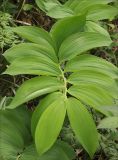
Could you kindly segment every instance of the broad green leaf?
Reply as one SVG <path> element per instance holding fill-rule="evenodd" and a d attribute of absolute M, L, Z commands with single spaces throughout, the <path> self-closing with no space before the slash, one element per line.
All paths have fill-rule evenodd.
<path fill-rule="evenodd" d="M 50 105 L 56 100 L 57 100 L 57 99 L 62 97 L 62 93 L 60 92 L 56 92 L 52 93 L 48 95 L 44 98 L 43 98 L 35 110 L 32 116 L 31 125 L 31 129 L 33 137 L 34 136 L 35 130 L 38 122 L 42 114 L 49 106 Z"/>
<path fill-rule="evenodd" d="M 73 150 L 69 145 L 64 142 L 60 141 L 57 141 L 51 149 L 47 152 L 41 156 L 39 156 L 36 150 L 34 145 L 31 145 L 26 148 L 21 156 L 19 160 L 61 160 L 59 159 L 66 160 L 72 160 L 75 156 L 75 154 Z M 69 156 L 68 154 L 69 151 Z"/>
<path fill-rule="evenodd" d="M 47 76 L 42 76 L 40 77 L 36 77 L 29 80 L 25 81 L 17 91 L 15 96 L 10 104 L 7 108 L 11 108 L 11 109 L 15 108 L 20 105 L 39 96 L 52 92 L 57 91 L 55 90 L 59 90 L 63 88 L 63 85 L 57 78 L 48 76 L 46 77 Z"/>
<path fill-rule="evenodd" d="M 40 157 L 37 152 L 34 144 L 30 144 L 32 145 L 27 146 L 19 157 L 18 160 L 40 160 Z M 42 158 L 42 160 L 43 160 L 43 159 Z"/>
<path fill-rule="evenodd" d="M 26 144 L 25 144 L 26 142 L 29 143 L 31 137 L 30 135 L 30 131 L 28 130 L 27 132 L 27 128 L 31 127 L 30 126 L 30 116 L 27 110 L 24 109 L 24 107 L 20 107 L 15 110 L 0 110 L 0 157 L 4 158 L 2 159 L 5 160 L 16 160 L 18 155 L 18 154 L 22 153 Z"/>
<path fill-rule="evenodd" d="M 32 142 L 32 140 L 30 130 L 30 117 L 31 119 L 30 112 L 25 108 L 27 107 L 23 106 L 13 110 L 0 110 L 0 157 L 1 159 L 0 160 L 60 160 L 60 158 L 64 160 L 72 160 L 75 156 L 75 154 L 72 147 L 71 147 L 67 144 L 66 143 L 61 141 L 57 141 L 51 149 L 47 152 L 41 156 L 37 153 L 35 146 Z M 28 132 L 27 130 L 28 127 Z M 30 140 L 29 138 L 30 136 Z"/>
<path fill-rule="evenodd" d="M 115 1 L 113 0 L 98 0 L 100 1 L 91 0 L 87 1 L 89 0 L 78 0 L 80 1 L 76 0 L 68 0 L 65 4 L 65 6 L 67 6 L 74 10 L 75 11 L 79 13 L 83 13 L 81 12 L 84 11 L 90 6 L 97 4 L 105 4 Z"/>
<path fill-rule="evenodd" d="M 88 12 L 88 18 L 90 13 L 90 16 L 95 16 L 94 18 L 92 17 L 92 20 L 96 21 L 95 17 L 97 20 L 106 19 L 110 19 L 114 17 L 117 13 L 116 8 L 113 7 L 114 6 L 107 5 L 108 3 L 113 2 L 115 1 L 113 0 L 101 0 L 97 1 L 93 0 L 89 0 L 89 3 L 88 0 L 69 0 L 63 5 L 57 0 L 50 0 L 46 1 L 42 0 L 36 0 L 36 2 L 40 9 L 41 9 L 49 16 L 55 18 L 62 18 L 71 16 L 76 14 L 77 15 L 82 15 Z M 98 15 L 96 14 L 97 12 L 98 14 Z M 112 9 L 114 8 L 114 10 Z"/>
<path fill-rule="evenodd" d="M 34 43 L 49 47 L 54 47 L 54 45 L 53 41 L 48 33 L 49 32 L 47 32 L 43 29 L 38 27 L 32 26 L 19 26 L 21 27 L 16 27 L 12 29 L 14 32 L 26 39 L 31 42 L 35 42 Z"/>
<path fill-rule="evenodd" d="M 39 57 L 40 56 L 30 56 L 26 57 L 27 56 L 19 58 L 18 58 L 12 62 L 12 64 L 8 67 L 4 73 L 5 74 L 13 75 L 24 74 L 41 75 L 47 75 L 56 76 L 61 75 L 61 72 L 59 68 L 59 65 L 53 62 L 51 59 Z"/>
<path fill-rule="evenodd" d="M 103 59 L 96 56 L 95 56 L 88 54 L 84 54 L 82 55 L 78 55 L 80 56 L 76 57 L 68 62 L 66 65 L 65 70 L 65 72 L 78 72 L 80 69 L 80 71 L 83 70 L 87 70 L 85 69 L 92 71 L 90 70 L 97 71 L 98 71 L 114 78 L 117 78 L 118 76 L 118 68 L 116 67 L 111 63 Z"/>
<path fill-rule="evenodd" d="M 6 147 L 6 150 L 8 146 L 8 154 L 13 153 L 11 152 L 16 152 L 16 154 L 19 149 L 19 151 L 24 147 L 24 143 L 23 138 L 19 132 L 15 127 L 15 126 L 12 125 L 8 123 L 6 125 L 5 123 L 1 122 L 0 125 L 0 144 L 1 144 L 0 148 L 0 152 L 1 154 L 5 154 L 6 151 L 4 151 Z M 14 138 L 11 139 L 10 137 L 13 137 L 13 132 L 14 134 Z M 10 145 L 14 146 L 10 148 L 9 145 Z M 2 116 L 1 119 L 2 122 L 3 121 L 4 119 L 2 120 Z M 14 149 L 15 148 L 17 149 Z M 7 153 L 6 154 L 7 156 Z"/>
<path fill-rule="evenodd" d="M 91 0 L 87 1 L 89 0 L 79 0 L 77 4 L 76 0 L 74 4 L 74 1 L 73 4 L 70 5 L 75 7 L 72 9 L 77 13 L 75 14 L 80 14 L 78 13 L 83 14 L 85 12 L 87 12 L 90 7 L 93 8 L 95 6 L 104 5 L 113 1 L 115 0 L 98 0 L 100 1 Z"/>
<path fill-rule="evenodd" d="M 59 141 L 58 139 L 57 143 L 66 154 L 68 158 L 68 160 L 71 160 L 75 158 L 75 153 L 72 147 L 72 146 L 69 145 L 63 141 Z"/>
<path fill-rule="evenodd" d="M 91 71 L 86 69 L 87 70 L 78 70 L 78 72 L 73 73 L 69 76 L 68 81 L 69 82 L 76 85 L 80 85 L 78 84 L 82 82 L 83 83 L 90 82 L 95 84 L 96 83 L 97 83 L 104 86 L 108 86 L 111 85 L 109 86 L 115 85 L 114 82 L 114 80 L 109 76 L 100 72 L 96 71 L 91 69 Z"/>
<path fill-rule="evenodd" d="M 98 142 L 98 135 L 96 127 L 92 118 L 92 117 L 87 110 L 80 101 L 74 98 L 69 98 L 67 101 L 67 111 L 71 126 L 73 130 L 79 141 L 86 151 L 87 151 L 91 158 L 92 158 L 94 154 L 97 149 L 99 143 Z"/>
<path fill-rule="evenodd" d="M 50 105 L 49 106 L 43 113 L 40 118 L 36 128 L 35 135 L 35 142 L 38 153 L 41 155 L 47 151 L 49 150 L 56 140 L 59 135 L 60 132 L 63 124 L 66 112 L 66 108 L 64 100 L 64 98 L 59 99 Z"/>
<path fill-rule="evenodd" d="M 68 0 L 65 4 L 65 6 L 67 6 L 73 10 L 74 11 L 77 6 L 78 6 L 79 2 L 78 0 Z"/>
<path fill-rule="evenodd" d="M 86 69 L 87 70 L 78 70 L 78 72 L 73 73 L 69 76 L 68 81 L 68 82 L 73 84 L 75 85 L 79 85 L 79 83 L 84 83 L 88 82 L 96 84 L 97 83 L 104 86 L 108 87 L 110 84 L 110 86 L 114 86 L 115 84 L 113 79 L 109 76 L 100 72 L 96 71 L 91 69 L 91 71 Z"/>
<path fill-rule="evenodd" d="M 96 6 L 91 6 L 88 10 L 88 14 L 87 19 L 89 20 L 96 21 L 106 19 L 112 20 L 117 14 L 118 16 L 118 12 L 117 8 L 109 5 L 94 5 Z"/>
<path fill-rule="evenodd" d="M 56 19 L 61 19 L 62 18 L 74 16 L 74 12 L 69 8 L 65 6 L 61 5 L 63 6 L 58 6 L 60 5 L 56 6 L 55 6 L 48 11 L 47 14 L 49 16 Z"/>
<path fill-rule="evenodd" d="M 35 0 L 36 3 L 39 8 L 45 12 L 52 8 L 52 7 L 56 6 L 61 5 L 58 0 Z M 47 6 L 50 8 L 45 7 Z"/>
<path fill-rule="evenodd" d="M 70 8 L 63 5 L 57 0 L 52 0 L 44 1 L 40 0 L 42 1 L 39 0 L 36 0 L 36 2 L 40 9 L 41 9 L 45 12 L 46 12 L 47 15 L 53 18 L 57 18 L 57 19 L 71 16 L 75 13 L 70 9 Z"/>
<path fill-rule="evenodd" d="M 98 126 L 98 129 L 106 128 L 107 129 L 113 129 L 118 128 L 118 117 L 106 117 L 108 118 L 103 118 L 105 119 L 101 120 Z"/>
<path fill-rule="evenodd" d="M 26 144 L 29 143 L 30 139 L 31 141 L 30 128 L 30 118 L 31 118 L 29 113 L 27 109 L 26 110 L 25 106 L 23 106 L 18 108 L 16 109 L 18 110 L 13 110 L 11 113 L 11 110 L 4 110 L 0 112 L 0 114 L 1 122 L 3 126 L 7 126 L 9 123 L 9 126 L 11 129 L 10 128 L 11 132 L 13 127 L 14 128 L 13 130 L 15 129 L 17 131 L 17 135 L 19 135 L 19 139 L 23 138 L 21 139 L 25 142 L 22 143 Z M 18 116 L 16 115 L 19 114 Z M 24 124 L 25 121 L 25 126 Z"/>
<path fill-rule="evenodd" d="M 92 84 L 94 83 L 89 84 L 83 83 L 84 84 L 80 84 L 77 86 L 78 85 L 74 86 L 73 86 L 69 88 L 68 93 L 77 98 L 81 101 L 86 105 L 90 105 L 89 106 L 94 108 L 100 112 L 106 115 L 109 115 L 109 112 L 104 109 L 104 106 L 113 106 L 111 105 L 115 106 L 115 103 L 113 98 L 110 93 L 99 85 L 97 84 Z"/>
<path fill-rule="evenodd" d="M 106 36 L 110 37 L 109 33 L 106 31 L 108 30 L 106 30 L 98 24 L 94 22 L 90 21 L 87 21 L 85 27 L 85 31 L 88 32 L 97 32 Z"/>
<path fill-rule="evenodd" d="M 51 32 L 52 37 L 56 43 L 57 45 L 58 50 L 60 46 L 63 41 L 69 36 L 73 34 L 78 32 L 83 31 L 83 28 L 85 24 L 85 15 L 81 15 L 83 16 L 76 16 L 65 18 L 61 20 L 60 20 L 54 24 L 52 28 L 50 34 Z"/>
<path fill-rule="evenodd" d="M 46 0 L 44 3 L 45 8 L 47 12 L 54 8 L 58 7 L 58 6 L 62 7 L 61 3 L 57 0 Z"/>
<path fill-rule="evenodd" d="M 118 116 L 118 105 L 117 104 L 114 106 L 115 105 L 111 106 L 106 106 L 102 107 L 101 105 L 101 109 L 102 111 L 104 107 L 104 111 L 108 113 L 107 116 Z M 100 107 L 99 106 L 99 108 L 100 108 Z"/>
<path fill-rule="evenodd" d="M 71 36 L 66 39 L 62 44 L 59 51 L 59 57 L 60 61 L 69 60 L 82 53 L 86 52 L 86 51 L 91 49 L 93 48 L 105 46 L 109 46 L 111 43 L 112 42 L 111 39 L 101 34 L 93 32 L 80 32 L 82 33 L 78 33 Z"/>
<path fill-rule="evenodd" d="M 82 70 L 78 70 L 78 72 L 76 72 L 70 75 L 68 79 L 68 82 L 75 85 L 83 84 L 85 83 L 86 85 L 86 83 L 90 84 L 88 83 L 93 84 L 91 83 L 96 84 L 96 83 L 98 84 L 109 92 L 113 93 L 114 98 L 117 98 L 118 96 L 118 87 L 113 78 L 112 78 L 106 74 L 101 73 L 103 72 L 96 71 L 91 68 L 91 70 L 89 69 Z"/>
<path fill-rule="evenodd" d="M 51 47 L 45 47 L 45 46 L 33 43 L 22 43 L 20 44 L 19 44 L 9 49 L 4 53 L 4 57 L 11 63 L 12 62 L 17 58 L 24 57 L 33 56 L 37 57 L 37 56 L 41 58 L 48 59 L 50 59 L 54 61 L 54 62 L 58 62 L 58 60 L 55 52 L 53 48 Z"/>
<path fill-rule="evenodd" d="M 67 0 L 64 5 L 70 7 L 72 3 L 76 1 L 76 4 L 78 0 Z"/>

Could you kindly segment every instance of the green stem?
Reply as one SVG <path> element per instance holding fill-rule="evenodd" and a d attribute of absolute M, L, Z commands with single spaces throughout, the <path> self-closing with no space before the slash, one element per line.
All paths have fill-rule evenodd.
<path fill-rule="evenodd" d="M 19 159 L 21 156 L 22 155 L 18 155 L 16 158 L 16 160 L 20 160 Z"/>
<path fill-rule="evenodd" d="M 62 74 L 62 78 L 64 83 L 64 87 L 63 91 L 62 91 L 66 99 L 67 99 L 67 83 L 66 78 L 62 69 L 60 68 L 62 67 L 59 67 Z"/>

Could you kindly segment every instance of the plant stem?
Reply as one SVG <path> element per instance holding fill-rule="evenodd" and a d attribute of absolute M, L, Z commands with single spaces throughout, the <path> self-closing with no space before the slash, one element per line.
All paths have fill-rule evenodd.
<path fill-rule="evenodd" d="M 59 67 L 62 74 L 62 78 L 64 83 L 64 86 L 63 93 L 66 99 L 67 99 L 67 83 L 66 78 L 62 69 L 60 68 L 62 67 Z"/>
<path fill-rule="evenodd" d="M 18 155 L 16 159 L 16 160 L 20 160 L 19 159 L 21 156 L 22 155 Z"/>

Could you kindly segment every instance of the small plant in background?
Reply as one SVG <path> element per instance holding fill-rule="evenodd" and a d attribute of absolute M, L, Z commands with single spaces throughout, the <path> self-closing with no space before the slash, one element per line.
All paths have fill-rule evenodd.
<path fill-rule="evenodd" d="M 101 153 L 105 153 L 103 154 L 110 160 L 117 160 L 118 154 L 118 143 L 117 145 L 118 139 L 118 132 L 117 134 L 118 130 L 117 132 L 118 124 L 118 116 L 113 116 L 115 117 L 109 117 L 105 118 L 99 122 L 98 129 L 100 130 L 101 136 L 100 140 L 101 148 Z"/>
<path fill-rule="evenodd" d="M 12 24 L 12 18 L 10 14 L 2 12 L 0 12 L 0 26 L 4 28 L 5 28 L 5 27 L 10 25 L 11 22 Z"/>
<path fill-rule="evenodd" d="M 4 12 L 5 13 L 14 14 L 18 8 L 17 7 L 13 2 L 12 0 L 0 0 L 0 11 Z M 16 1 L 17 1 L 18 0 L 16 0 Z"/>
<path fill-rule="evenodd" d="M 15 34 L 14 33 L 11 29 L 15 25 L 13 21 L 13 17 L 8 13 L 0 11 L 0 73 L 2 73 L 6 68 L 7 63 L 2 54 L 3 54 L 4 51 L 12 46 L 17 45 L 15 44 L 21 43 L 21 41 L 19 37 Z M 0 95 L 2 96 L 6 96 L 10 95 L 9 90 L 11 90 L 10 87 L 15 85 L 13 81 L 13 80 L 14 79 L 9 76 L 4 75 L 0 75 Z"/>
<path fill-rule="evenodd" d="M 2 12 L 0 12 L 0 48 L 2 51 L 2 53 L 4 48 L 8 48 L 14 45 L 14 44 L 18 44 L 20 42 L 19 37 L 12 32 L 10 28 L 12 27 L 9 27 L 13 25 L 13 23 L 12 18 L 10 14 Z"/>

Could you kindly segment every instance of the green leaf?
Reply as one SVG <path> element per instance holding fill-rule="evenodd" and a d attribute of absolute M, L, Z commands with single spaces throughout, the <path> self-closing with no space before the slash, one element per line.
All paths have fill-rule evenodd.
<path fill-rule="evenodd" d="M 19 160 L 61 160 L 59 159 L 66 160 L 72 160 L 75 156 L 75 154 L 72 148 L 73 147 L 71 147 L 67 144 L 66 143 L 61 141 L 57 141 L 51 149 L 47 152 L 41 156 L 39 156 L 36 150 L 34 145 L 31 145 L 26 148 L 21 156 Z M 69 156 L 68 154 L 69 151 Z"/>
<path fill-rule="evenodd" d="M 109 39 L 110 37 L 110 36 L 108 32 L 106 31 L 108 30 L 106 30 L 98 24 L 94 22 L 90 21 L 87 21 L 85 27 L 85 31 L 88 32 L 97 32 L 106 36 L 108 36 Z"/>
<path fill-rule="evenodd" d="M 55 6 L 48 11 L 47 14 L 49 16 L 56 19 L 61 19 L 62 18 L 74 16 L 74 12 L 69 8 L 65 6 L 61 5 L 63 6 L 58 6 L 60 5 L 56 6 Z"/>
<path fill-rule="evenodd" d="M 61 3 L 57 0 L 46 0 L 44 3 L 45 8 L 47 12 L 54 8 L 58 7 L 58 6 L 62 7 Z"/>
<path fill-rule="evenodd" d="M 11 108 L 11 109 L 15 108 L 20 105 L 39 96 L 52 92 L 57 91 L 55 90 L 59 90 L 63 88 L 63 85 L 57 78 L 48 76 L 46 77 L 47 76 L 42 76 L 40 77 L 36 77 L 29 80 L 25 81 L 17 91 L 15 96 L 10 104 L 7 108 Z"/>
<path fill-rule="evenodd" d="M 88 7 L 89 6 L 93 4 L 105 4 L 115 1 L 113 0 L 99 0 L 99 3 L 97 0 L 97 2 L 93 0 L 89 0 L 89 3 L 88 0 L 78 0 L 80 1 L 76 0 L 68 0 L 65 4 L 65 5 L 70 7 L 71 9 L 72 7 L 75 8 L 76 7 L 77 9 L 80 5 L 80 9 L 83 10 L 83 9 Z"/>
<path fill-rule="evenodd" d="M 71 147 L 66 143 L 62 141 L 57 141 L 53 147 L 39 158 L 42 160 L 61 160 L 59 159 L 66 160 L 73 160 L 71 159 L 75 158 L 75 154 L 72 147 Z"/>
<path fill-rule="evenodd" d="M 24 57 L 18 58 L 12 62 L 12 64 L 8 67 L 4 73 L 5 74 L 13 75 L 24 74 L 41 75 L 47 75 L 56 76 L 61 75 L 61 72 L 59 68 L 59 65 L 55 63 L 50 59 L 48 58 L 44 58 L 37 56 L 27 56 L 29 57 Z"/>
<path fill-rule="evenodd" d="M 102 107 L 101 105 L 101 110 L 105 109 L 104 110 L 105 112 L 109 114 L 105 114 L 108 116 L 118 116 L 118 108 L 117 104 L 114 106 L 115 105 L 111 106 L 106 106 Z"/>
<path fill-rule="evenodd" d="M 107 4 L 108 3 L 115 1 L 113 0 L 101 0 L 97 1 L 93 0 L 89 0 L 89 3 L 88 0 L 80 0 L 77 2 L 76 0 L 74 1 L 73 2 L 70 7 L 71 9 L 73 6 L 73 10 L 74 10 L 76 14 L 84 14 L 82 13 L 87 12 L 90 7 L 93 8 L 94 6 L 98 6 L 102 4 L 103 5 Z"/>
<path fill-rule="evenodd" d="M 58 60 L 55 52 L 53 48 L 51 47 L 46 47 L 43 45 L 32 43 L 23 43 L 16 45 L 13 47 L 7 50 L 4 54 L 4 56 L 10 63 L 14 61 L 16 58 L 25 57 L 31 56 L 38 57 L 46 59 L 50 59 L 54 61 L 54 62 L 58 62 Z"/>
<path fill-rule="evenodd" d="M 46 1 L 42 0 L 35 0 L 36 3 L 39 8 L 45 12 L 47 12 L 47 11 L 55 6 L 61 5 L 58 0 L 44 0 Z M 45 7 L 47 6 L 50 8 Z"/>
<path fill-rule="evenodd" d="M 64 98 L 59 99 L 50 105 L 49 106 L 43 113 L 40 118 L 36 128 L 35 135 L 35 141 L 37 150 L 40 155 L 41 155 L 50 149 L 50 148 L 54 143 L 59 135 L 61 129 L 63 124 L 66 112 L 66 108 L 64 100 Z"/>
<path fill-rule="evenodd" d="M 12 110 L 0 110 L 0 157 L 1 157 L 5 160 L 15 160 L 17 159 L 17 155 L 23 152 L 23 150 L 27 142 L 28 144 L 31 139 L 30 132 L 29 127 L 30 129 L 30 115 L 24 106 L 21 107 L 16 109 L 11 111 Z"/>
<path fill-rule="evenodd" d="M 19 26 L 21 27 L 16 27 L 12 29 L 14 32 L 26 39 L 31 42 L 33 42 L 37 44 L 43 45 L 49 47 L 54 47 L 54 45 L 53 41 L 48 33 L 49 32 L 47 32 L 43 29 L 38 27 L 30 26 Z"/>
<path fill-rule="evenodd" d="M 72 160 L 75 156 L 75 154 L 72 147 L 71 147 L 67 144 L 66 143 L 61 141 L 57 141 L 51 149 L 47 152 L 41 156 L 37 153 L 35 146 L 32 142 L 32 140 L 30 132 L 30 117 L 31 119 L 30 112 L 25 108 L 27 107 L 23 106 L 13 110 L 0 110 L 0 157 L 1 159 L 0 160 L 60 160 L 60 158 L 64 160 Z"/>
<path fill-rule="evenodd" d="M 91 107 L 96 108 L 94 109 L 106 115 L 109 115 L 109 112 L 104 109 L 104 106 L 113 106 L 111 105 L 115 106 L 115 103 L 113 98 L 108 91 L 101 87 L 100 85 L 91 83 L 90 84 L 82 83 L 84 84 L 80 84 L 77 86 L 73 86 L 69 88 L 68 93 L 82 101 L 85 105 L 89 105 Z"/>
<path fill-rule="evenodd" d="M 78 33 L 71 36 L 66 39 L 62 44 L 59 51 L 59 57 L 60 61 L 69 60 L 80 54 L 85 52 L 93 48 L 105 46 L 109 46 L 111 43 L 112 42 L 111 39 L 101 34 L 92 32 L 80 32 L 82 33 Z"/>
<path fill-rule="evenodd" d="M 91 6 L 88 10 L 88 14 L 87 19 L 90 20 L 96 21 L 101 20 L 107 19 L 112 20 L 117 14 L 118 16 L 118 12 L 117 8 L 109 5 L 94 5 L 96 6 Z"/>
<path fill-rule="evenodd" d="M 33 9 L 33 5 L 29 4 L 24 4 L 23 9 L 25 11 L 29 11 Z"/>
<path fill-rule="evenodd" d="M 59 141 L 58 139 L 57 143 L 66 154 L 68 158 L 68 160 L 71 160 L 75 158 L 75 153 L 72 147 L 63 141 Z"/>
<path fill-rule="evenodd" d="M 78 32 L 83 31 L 83 28 L 85 24 L 85 15 L 81 15 L 83 16 L 76 16 L 65 18 L 61 20 L 60 20 L 54 24 L 51 30 L 51 32 L 50 32 L 53 38 L 57 45 L 58 50 L 60 46 L 63 41 L 69 36 L 73 34 Z"/>
<path fill-rule="evenodd" d="M 11 110 L 6 110 L 0 111 L 0 114 L 1 122 L 3 126 L 7 126 L 9 123 L 9 127 L 14 128 L 14 126 L 16 131 L 17 129 L 17 135 L 20 135 L 20 138 L 19 139 L 23 138 L 21 139 L 25 142 L 22 143 L 26 144 L 29 143 L 30 139 L 31 141 L 30 128 L 30 114 L 26 108 L 27 107 L 23 106 L 21 107 L 20 107 L 15 110 L 14 109 L 11 113 Z M 17 115 L 18 113 L 18 117 Z M 25 122 L 25 126 L 24 124 Z M 12 129 L 11 130 L 12 132 Z"/>
<path fill-rule="evenodd" d="M 114 98 L 117 98 L 118 94 L 118 88 L 117 84 L 116 84 L 114 79 L 108 75 L 96 70 L 96 71 L 91 68 L 91 70 L 89 69 L 82 70 L 78 70 L 78 72 L 76 72 L 70 75 L 68 79 L 68 82 L 75 85 L 85 84 L 89 83 L 87 84 L 98 84 L 102 86 L 100 87 L 102 87 L 107 90 L 107 91 L 112 93 L 112 96 L 114 96 Z"/>
<path fill-rule="evenodd" d="M 86 83 L 88 82 L 96 84 L 97 83 L 103 86 L 109 87 L 108 86 L 110 85 L 111 86 L 115 85 L 114 80 L 109 76 L 100 72 L 96 71 L 91 69 L 92 70 L 87 70 L 87 69 L 85 70 L 80 70 L 77 72 L 71 74 L 68 79 L 68 82 L 73 84 L 75 85 L 79 85 L 81 83 Z"/>
<path fill-rule="evenodd" d="M 32 116 L 31 124 L 31 128 L 32 134 L 34 137 L 35 130 L 38 122 L 42 114 L 47 108 L 47 106 L 48 108 L 50 104 L 51 105 L 56 99 L 57 101 L 57 99 L 62 97 L 62 93 L 60 92 L 55 92 L 53 93 L 52 93 L 48 95 L 44 98 L 43 98 L 35 110 Z"/>
<path fill-rule="evenodd" d="M 70 8 L 63 5 L 57 0 L 53 0 L 43 1 L 36 0 L 36 2 L 40 9 L 44 11 L 47 15 L 53 18 L 58 18 L 56 19 L 72 16 L 74 14 L 72 10 Z"/>
<path fill-rule="evenodd" d="M 113 129 L 118 128 L 118 117 L 106 117 L 108 118 L 103 118 L 105 119 L 101 120 L 98 126 L 98 129 L 103 129 L 104 128 L 109 129 Z"/>
<path fill-rule="evenodd" d="M 118 78 L 118 68 L 116 67 L 111 63 L 103 59 L 96 56 L 95 56 L 88 54 L 84 54 L 82 55 L 78 55 L 80 56 L 76 57 L 68 62 L 67 63 L 65 68 L 65 72 L 78 72 L 80 70 L 86 70 L 86 69 L 91 71 L 92 70 L 98 71 L 112 77 L 113 78 Z"/>
<path fill-rule="evenodd" d="M 18 160 L 40 160 L 40 157 L 37 152 L 34 144 L 30 144 L 32 145 L 27 146 L 24 150 L 22 154 L 19 156 Z"/>
<path fill-rule="evenodd" d="M 74 3 L 76 2 L 76 4 L 78 0 L 67 0 L 64 5 L 69 7 L 73 4 L 71 3 Z"/>
<path fill-rule="evenodd" d="M 114 2 L 114 0 L 103 0 L 97 1 L 93 0 L 89 0 L 89 3 L 88 0 L 69 0 L 63 5 L 57 0 L 51 0 L 45 1 L 41 0 L 36 0 L 36 2 L 40 9 L 41 9 L 49 16 L 55 18 L 62 18 L 72 16 L 76 14 L 77 15 L 82 15 L 86 13 L 88 13 L 88 18 L 90 13 L 90 17 L 94 15 L 94 18 L 92 17 L 92 21 L 93 19 L 95 22 L 97 17 L 97 20 L 106 19 L 110 19 L 117 15 L 117 12 L 115 7 L 108 5 L 107 4 L 111 2 Z M 114 11 L 113 9 L 114 7 Z"/>
<path fill-rule="evenodd" d="M 69 98 L 67 101 L 67 111 L 69 118 L 71 126 L 77 137 L 79 141 L 90 156 L 92 158 L 94 154 L 97 149 L 98 145 L 98 135 L 96 127 L 93 120 L 91 116 L 87 110 L 83 105 L 83 104 L 79 102 L 79 101 L 74 98 Z"/>

